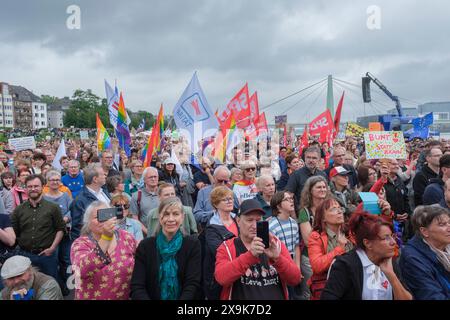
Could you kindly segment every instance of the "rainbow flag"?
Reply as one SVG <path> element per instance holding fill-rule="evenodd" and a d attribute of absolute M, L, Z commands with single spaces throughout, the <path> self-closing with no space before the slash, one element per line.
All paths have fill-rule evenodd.
<path fill-rule="evenodd" d="M 234 144 L 230 140 L 233 136 L 236 129 L 236 122 L 233 114 L 231 114 L 229 118 L 225 121 L 221 127 L 221 133 L 217 135 L 214 143 L 214 147 L 213 156 L 217 159 L 224 163 L 225 163 L 227 150 L 229 149 L 231 150 L 234 145 L 230 148 L 230 144 Z"/>
<path fill-rule="evenodd" d="M 131 138 L 129 130 L 127 123 L 127 116 L 123 98 L 122 93 L 120 93 L 117 122 L 116 131 L 116 135 L 119 141 L 120 147 L 126 152 L 127 156 L 131 156 L 131 151 L 130 147 L 131 143 Z"/>
<path fill-rule="evenodd" d="M 111 143 L 109 135 L 102 123 L 98 113 L 96 115 L 97 139 L 98 153 L 107 149 L 111 149 Z"/>
<path fill-rule="evenodd" d="M 164 132 L 164 116 L 163 105 L 161 104 L 160 108 L 156 121 L 158 123 L 159 127 L 159 139 L 161 139 L 162 140 Z M 159 142 L 157 148 L 158 154 L 161 150 L 161 145 Z"/>
<path fill-rule="evenodd" d="M 150 135 L 147 143 L 142 153 L 142 158 L 144 168 L 148 167 L 150 166 L 153 154 L 155 153 L 160 144 L 160 122 L 156 121 L 152 129 L 151 135 Z"/>

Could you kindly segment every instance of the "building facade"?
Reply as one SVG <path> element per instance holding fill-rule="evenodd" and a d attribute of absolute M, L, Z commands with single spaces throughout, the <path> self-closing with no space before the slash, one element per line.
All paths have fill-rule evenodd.
<path fill-rule="evenodd" d="M 0 83 L 0 128 L 13 128 L 14 126 L 13 109 L 13 101 L 11 93 L 10 95 L 9 85 L 6 83 Z"/>
<path fill-rule="evenodd" d="M 41 99 L 26 88 L 19 86 L 10 85 L 9 87 L 12 99 L 13 128 L 24 129 L 39 129 L 48 127 L 47 112 L 47 105 L 41 101 Z"/>
<path fill-rule="evenodd" d="M 60 100 L 53 104 L 48 105 L 47 111 L 48 117 L 48 127 L 53 128 L 63 128 L 64 124 L 63 120 L 65 113 L 69 108 L 71 103 L 71 101 L 68 97 L 64 97 L 66 98 Z"/>

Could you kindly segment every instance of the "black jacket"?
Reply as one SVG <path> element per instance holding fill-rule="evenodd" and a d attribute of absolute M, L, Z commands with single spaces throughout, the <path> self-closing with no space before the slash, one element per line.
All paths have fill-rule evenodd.
<path fill-rule="evenodd" d="M 393 181 L 389 178 L 387 183 L 384 186 L 386 193 L 386 199 L 391 206 L 392 211 L 396 214 L 402 214 L 406 213 L 411 214 L 411 210 L 409 204 L 408 194 L 408 190 L 399 176 L 395 179 L 397 180 Z"/>
<path fill-rule="evenodd" d="M 423 204 L 426 205 L 438 204 L 444 197 L 444 186 L 445 184 L 441 177 L 433 179 L 430 180 L 430 184 L 426 187 L 423 195 L 422 196 Z"/>
<path fill-rule="evenodd" d="M 364 280 L 363 267 L 355 248 L 349 252 L 336 257 L 336 261 L 332 264 L 328 280 L 324 289 L 321 295 L 321 300 L 362 300 L 363 282 Z M 394 271 L 401 280 L 400 271 L 395 260 L 393 262 Z"/>
<path fill-rule="evenodd" d="M 288 182 L 284 190 L 294 193 L 296 213 L 298 211 L 300 203 L 301 193 L 306 182 L 310 177 L 315 176 L 322 176 L 328 181 L 327 177 L 324 171 L 316 169 L 314 173 L 310 171 L 310 169 L 305 166 L 297 170 L 289 176 Z"/>
<path fill-rule="evenodd" d="M 141 241 L 136 251 L 134 268 L 131 280 L 131 291 L 130 295 L 132 300 L 161 300 L 161 295 L 158 277 L 159 273 L 160 259 L 156 246 L 156 237 L 150 237 Z M 178 267 L 178 279 L 180 283 L 180 296 L 179 300 L 189 300 L 198 299 L 200 295 L 201 270 L 199 267 L 201 260 L 201 252 L 200 243 L 196 235 L 192 235 L 183 237 L 183 243 L 176 255 L 176 260 Z"/>
<path fill-rule="evenodd" d="M 222 287 L 216 282 L 214 277 L 216 258 L 216 253 L 219 246 L 225 241 L 236 236 L 223 225 L 210 224 L 208 223 L 204 231 L 204 249 L 203 272 L 203 280 L 204 292 L 206 296 L 209 300 L 219 300 Z"/>
<path fill-rule="evenodd" d="M 422 197 L 424 193 L 426 187 L 430 184 L 432 179 L 437 178 L 440 176 L 437 174 L 425 164 L 420 172 L 418 172 L 415 176 L 413 180 L 414 199 L 414 203 L 416 207 L 423 204 Z"/>

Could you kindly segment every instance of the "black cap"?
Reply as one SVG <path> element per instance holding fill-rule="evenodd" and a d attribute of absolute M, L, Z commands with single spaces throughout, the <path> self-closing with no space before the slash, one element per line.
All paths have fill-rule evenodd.
<path fill-rule="evenodd" d="M 249 200 L 244 200 L 241 204 L 239 212 L 239 216 L 249 214 L 254 212 L 259 213 L 262 215 L 265 215 L 265 211 L 262 208 L 260 204 L 257 200 L 253 199 L 247 199 Z"/>

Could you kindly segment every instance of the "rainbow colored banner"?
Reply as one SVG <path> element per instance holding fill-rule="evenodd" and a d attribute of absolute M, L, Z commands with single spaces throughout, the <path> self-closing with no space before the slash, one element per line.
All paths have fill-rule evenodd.
<path fill-rule="evenodd" d="M 108 133 L 103 125 L 99 116 L 97 112 L 96 116 L 97 136 L 97 142 L 98 152 L 100 152 L 112 148 L 111 143 L 111 141 Z"/>

